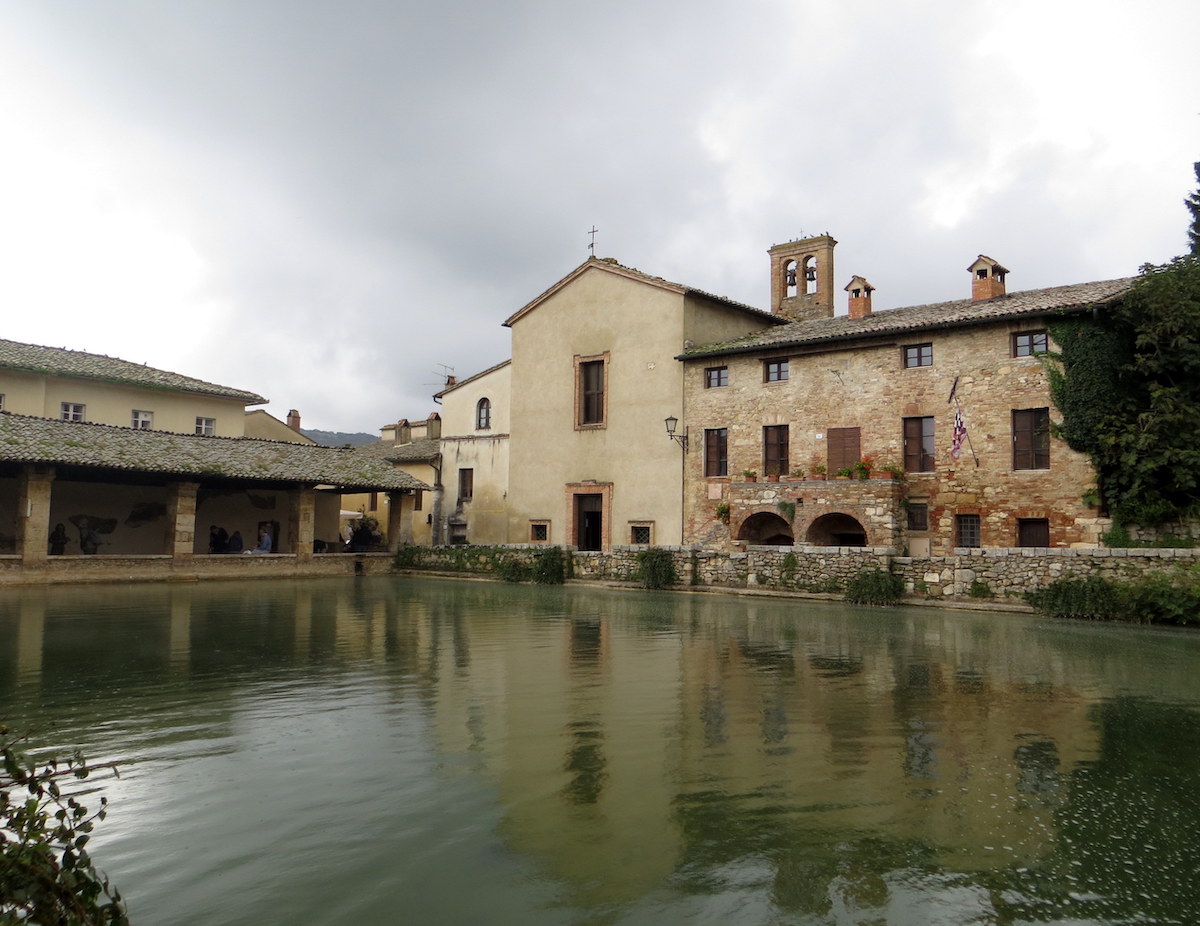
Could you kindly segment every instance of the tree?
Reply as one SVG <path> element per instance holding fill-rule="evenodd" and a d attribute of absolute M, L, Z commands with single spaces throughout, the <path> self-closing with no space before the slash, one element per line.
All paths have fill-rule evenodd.
<path fill-rule="evenodd" d="M 1051 394 L 1063 419 L 1057 430 L 1073 449 L 1089 455 L 1097 472 L 1100 488 L 1116 524 L 1160 525 L 1200 512 L 1200 447 L 1194 437 L 1200 430 L 1200 258 L 1188 256 L 1160 266 L 1147 265 L 1126 296 L 1095 322 L 1073 321 L 1051 324 L 1051 331 L 1060 349 L 1051 368 Z"/>
<path fill-rule="evenodd" d="M 1190 253 L 1193 256 L 1200 256 L 1200 162 L 1195 162 L 1194 169 L 1197 181 L 1197 189 L 1186 198 L 1184 202 L 1192 217 L 1188 233 Z"/>
<path fill-rule="evenodd" d="M 86 847 L 95 823 L 105 817 L 106 798 L 100 797 L 100 809 L 92 814 L 77 798 L 61 791 L 62 782 L 85 779 L 99 767 L 115 771 L 115 766 L 91 767 L 80 753 L 66 759 L 52 758 L 40 767 L 20 749 L 26 739 L 0 725 L 0 752 L 4 761 L 0 774 L 0 923 L 24 923 L 60 926 L 124 926 L 129 922 L 120 895 L 95 868 Z"/>

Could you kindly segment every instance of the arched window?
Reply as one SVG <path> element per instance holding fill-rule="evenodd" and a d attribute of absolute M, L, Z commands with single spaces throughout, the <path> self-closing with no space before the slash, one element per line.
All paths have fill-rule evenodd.
<path fill-rule="evenodd" d="M 489 399 L 485 397 L 478 401 L 476 411 L 476 429 L 490 429 L 491 425 L 491 404 Z"/>
<path fill-rule="evenodd" d="M 805 294 L 813 294 L 817 292 L 817 261 L 815 256 L 807 256 L 804 261 L 804 272 Z"/>
<path fill-rule="evenodd" d="M 790 298 L 795 297 L 798 292 L 797 276 L 798 268 L 797 260 L 788 260 L 784 265 L 784 298 Z"/>

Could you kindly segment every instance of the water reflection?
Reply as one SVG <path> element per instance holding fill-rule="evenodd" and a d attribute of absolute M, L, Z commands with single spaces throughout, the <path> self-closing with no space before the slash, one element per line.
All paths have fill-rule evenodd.
<path fill-rule="evenodd" d="M 76 746 L 125 766 L 95 852 L 146 922 L 395 923 L 398 909 L 421 922 L 634 923 L 698 919 L 802 923 L 1188 923 L 1200 920 L 1200 682 L 1195 671 L 1200 636 L 1172 631 L 1056 624 L 1012 616 L 856 609 L 829 604 L 410 580 L 364 579 L 6 592 L 0 595 L 0 719 L 38 729 L 45 744 Z"/>

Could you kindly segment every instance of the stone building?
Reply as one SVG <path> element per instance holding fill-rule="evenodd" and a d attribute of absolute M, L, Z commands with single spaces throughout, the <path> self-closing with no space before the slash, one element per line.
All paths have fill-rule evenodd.
<path fill-rule="evenodd" d="M 916 556 L 938 555 L 963 547 L 1054 547 L 1095 545 L 1104 522 L 1087 498 L 1095 479 L 1089 463 L 1052 434 L 1048 377 L 1038 354 L 1054 348 L 1046 326 L 1051 318 L 1087 312 L 1120 298 L 1133 281 L 1124 279 L 1008 294 L 1005 268 L 982 254 L 970 265 L 971 298 L 876 312 L 871 309 L 873 286 L 858 275 L 846 286 L 848 315 L 834 315 L 834 240 L 827 235 L 777 245 L 770 250 L 772 313 L 789 321 L 751 336 L 693 347 L 683 352 L 685 419 L 693 441 L 685 461 L 684 541 L 718 547 L 760 543 L 889 546 Z M 855 481 L 834 479 L 839 471 L 860 475 L 869 469 L 873 478 Z"/>

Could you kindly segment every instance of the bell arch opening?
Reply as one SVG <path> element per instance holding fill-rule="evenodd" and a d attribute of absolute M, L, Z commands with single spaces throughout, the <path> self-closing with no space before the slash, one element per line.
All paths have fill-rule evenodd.
<path fill-rule="evenodd" d="M 866 530 L 858 520 L 851 516 L 843 513 L 831 513 L 815 519 L 809 527 L 806 536 L 806 543 L 821 546 L 867 546 Z"/>
<path fill-rule="evenodd" d="M 751 545 L 794 545 L 794 540 L 790 524 L 779 515 L 768 512 L 760 512 L 750 516 L 742 523 L 736 539 Z"/>

